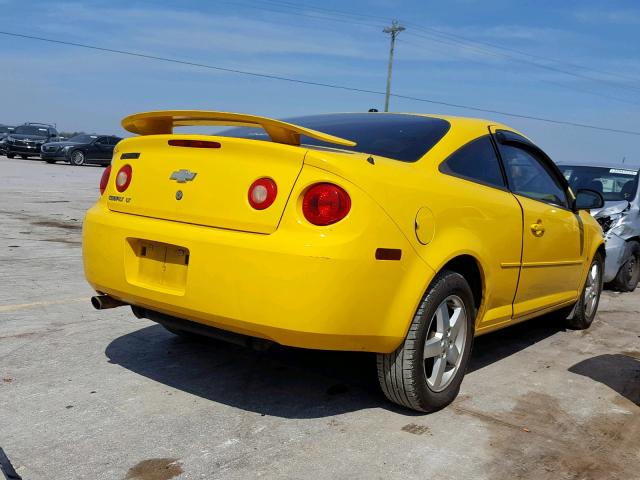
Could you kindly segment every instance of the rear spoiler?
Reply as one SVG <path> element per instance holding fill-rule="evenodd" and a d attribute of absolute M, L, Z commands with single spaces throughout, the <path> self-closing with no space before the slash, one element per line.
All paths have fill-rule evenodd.
<path fill-rule="evenodd" d="M 262 127 L 270 137 L 273 142 L 300 146 L 300 136 L 304 135 L 324 142 L 352 147 L 357 144 L 352 141 L 270 118 L 244 114 L 213 111 L 185 110 L 161 111 L 139 113 L 125 117 L 122 121 L 122 127 L 130 132 L 142 135 L 173 134 L 173 128 L 177 126 L 235 126 Z"/>

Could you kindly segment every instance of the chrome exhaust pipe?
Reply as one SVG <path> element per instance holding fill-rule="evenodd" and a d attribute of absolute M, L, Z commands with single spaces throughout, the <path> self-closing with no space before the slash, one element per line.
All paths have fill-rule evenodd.
<path fill-rule="evenodd" d="M 127 304 L 108 295 L 100 295 L 91 297 L 91 303 L 95 309 L 99 310 L 108 309 L 114 308 L 122 306 L 127 305 Z"/>

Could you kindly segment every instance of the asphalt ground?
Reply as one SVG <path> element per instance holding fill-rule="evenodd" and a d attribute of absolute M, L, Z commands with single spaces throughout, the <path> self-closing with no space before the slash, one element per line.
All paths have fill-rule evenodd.
<path fill-rule="evenodd" d="M 630 294 L 604 292 L 595 324 L 587 331 L 569 331 L 551 317 L 541 318 L 476 339 L 470 368 L 455 404 L 431 416 L 399 409 L 387 402 L 378 388 L 373 354 L 304 351 L 280 346 L 263 353 L 214 341 L 189 341 L 176 337 L 150 321 L 136 319 L 127 307 L 96 312 L 88 301 L 93 292 L 83 278 L 80 237 L 83 213 L 96 200 L 102 167 L 50 165 L 34 160 L 10 160 L 0 156 L 0 446 L 22 479 L 249 479 L 253 478 L 376 479 L 640 479 L 640 290 Z"/>

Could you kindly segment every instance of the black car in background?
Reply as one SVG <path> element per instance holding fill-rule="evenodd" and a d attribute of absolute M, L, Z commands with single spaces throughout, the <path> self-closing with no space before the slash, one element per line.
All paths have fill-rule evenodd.
<path fill-rule="evenodd" d="M 12 133 L 15 127 L 4 125 L 0 125 L 0 140 L 4 138 L 10 134 L 11 133 Z"/>
<path fill-rule="evenodd" d="M 14 127 L 5 125 L 0 125 L 0 154 L 4 153 L 4 145 L 6 141 L 6 137 L 14 130 Z"/>
<path fill-rule="evenodd" d="M 40 156 L 40 150 L 42 145 L 47 142 L 55 141 L 58 137 L 58 133 L 55 127 L 49 124 L 35 123 L 26 123 L 16 127 L 7 135 L 2 145 L 2 152 L 9 158 L 13 158 L 18 155 L 25 159 L 35 156 Z"/>
<path fill-rule="evenodd" d="M 105 165 L 110 165 L 114 147 L 122 138 L 113 136 L 80 134 L 64 141 L 45 143 L 41 149 L 41 158 L 48 163 L 54 163 L 57 161 L 66 161 L 73 165 L 79 166 L 88 163 L 95 163 Z"/>

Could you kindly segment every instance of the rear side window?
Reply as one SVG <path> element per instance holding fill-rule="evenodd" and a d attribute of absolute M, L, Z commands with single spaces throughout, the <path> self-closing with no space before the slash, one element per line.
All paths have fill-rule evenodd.
<path fill-rule="evenodd" d="M 487 135 L 476 139 L 465 145 L 448 157 L 440 166 L 440 171 L 444 173 L 486 185 L 505 189 L 506 187 L 502 173 L 496 153 L 489 135 Z"/>

